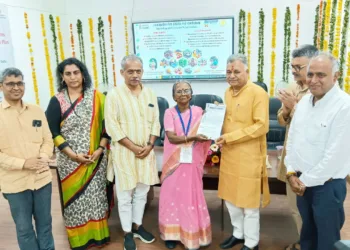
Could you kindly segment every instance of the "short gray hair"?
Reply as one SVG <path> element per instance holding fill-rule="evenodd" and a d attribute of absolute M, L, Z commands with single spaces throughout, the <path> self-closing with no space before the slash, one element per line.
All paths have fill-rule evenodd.
<path fill-rule="evenodd" d="M 17 77 L 20 76 L 21 76 L 23 80 L 24 77 L 23 74 L 19 69 L 12 67 L 8 68 L 7 68 L 2 71 L 0 75 L 0 83 L 2 84 L 4 81 L 6 77 L 13 76 Z"/>
<path fill-rule="evenodd" d="M 137 61 L 141 63 L 141 64 L 143 68 L 143 63 L 142 59 L 134 54 L 129 54 L 131 55 L 124 56 L 121 62 L 121 67 L 124 71 L 125 69 L 125 67 L 128 61 Z"/>
<path fill-rule="evenodd" d="M 338 60 L 330 53 L 328 52 L 318 52 L 312 57 L 307 68 L 308 72 L 309 70 L 309 68 L 312 61 L 320 57 L 324 57 L 328 59 L 332 64 L 332 72 L 333 76 L 336 72 L 339 72 L 340 68 Z"/>
<path fill-rule="evenodd" d="M 233 54 L 229 56 L 227 60 L 227 64 L 234 63 L 232 62 L 238 61 L 242 62 L 245 66 L 245 69 L 248 69 L 248 61 L 246 56 L 242 54 L 238 54 L 240 53 L 237 54 Z"/>
<path fill-rule="evenodd" d="M 300 46 L 300 47 L 293 50 L 292 53 L 292 58 L 304 57 L 311 58 L 315 56 L 318 52 L 318 48 L 313 45 L 307 44 L 303 45 Z"/>

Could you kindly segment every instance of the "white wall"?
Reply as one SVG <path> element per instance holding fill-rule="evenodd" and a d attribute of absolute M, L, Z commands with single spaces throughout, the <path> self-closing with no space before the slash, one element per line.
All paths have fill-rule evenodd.
<path fill-rule="evenodd" d="M 28 14 L 33 40 L 34 52 L 38 78 L 41 106 L 45 109 L 50 98 L 49 93 L 47 72 L 41 33 L 40 14 L 45 13 L 47 34 L 50 40 L 51 36 L 48 15 L 52 14 L 61 16 L 61 24 L 64 37 L 65 53 L 66 57 L 71 56 L 69 30 L 69 24 L 73 23 L 75 38 L 75 48 L 79 59 L 78 40 L 76 30 L 77 19 L 81 19 L 83 23 L 85 48 L 87 65 L 92 75 L 92 69 L 88 21 L 89 16 L 94 19 L 95 43 L 97 54 L 97 62 L 99 74 L 99 82 L 102 82 L 102 75 L 100 71 L 100 58 L 98 46 L 97 27 L 97 17 L 102 16 L 105 24 L 106 46 L 110 86 L 112 86 L 112 71 L 108 23 L 107 18 L 110 13 L 113 17 L 113 28 L 115 55 L 117 70 L 117 84 L 121 84 L 123 80 L 119 73 L 120 67 L 119 62 L 125 54 L 124 23 L 124 16 L 129 16 L 129 45 L 132 52 L 132 38 L 131 23 L 137 21 L 146 21 L 170 19 L 227 16 L 235 16 L 235 51 L 238 51 L 238 14 L 240 9 L 252 12 L 251 79 L 256 80 L 257 72 L 258 32 L 258 10 L 263 7 L 265 14 L 265 57 L 264 82 L 269 85 L 270 68 L 272 7 L 278 7 L 277 27 L 277 42 L 276 83 L 282 78 L 283 35 L 284 15 L 286 6 L 290 6 L 292 13 L 292 36 L 291 49 L 294 48 L 296 9 L 297 4 L 301 3 L 300 36 L 299 44 L 312 43 L 313 33 L 314 12 L 319 0 L 272 0 L 268 1 L 250 0 L 241 1 L 227 0 L 209 0 L 205 1 L 199 0 L 179 0 L 174 4 L 160 0 L 153 0 L 149 1 L 139 0 L 130 1 L 124 0 L 77 0 L 73 1 L 16 0 L 0 0 L 0 2 L 9 5 L 9 15 L 15 58 L 15 66 L 19 67 L 25 74 L 27 88 L 25 98 L 30 102 L 35 102 L 31 76 L 29 54 L 27 44 L 23 13 L 25 10 Z M 194 94 L 205 93 L 217 94 L 222 97 L 227 85 L 224 81 L 195 81 L 193 84 Z M 163 96 L 173 105 L 171 93 L 172 82 L 149 82 L 148 85 L 155 91 L 158 96 Z M 55 66 L 53 44 L 49 42 L 51 55 L 52 71 Z M 104 91 L 109 87 L 101 85 L 100 89 Z"/>

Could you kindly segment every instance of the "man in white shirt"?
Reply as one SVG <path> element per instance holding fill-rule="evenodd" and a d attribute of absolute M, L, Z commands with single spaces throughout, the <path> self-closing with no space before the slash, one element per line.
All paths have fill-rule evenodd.
<path fill-rule="evenodd" d="M 297 195 L 297 205 L 303 221 L 300 240 L 302 250 L 330 250 L 340 238 L 340 232 L 345 220 L 343 204 L 346 194 L 346 177 L 350 170 L 350 155 L 347 151 L 350 135 L 346 129 L 350 124 L 350 97 L 338 87 L 337 80 L 339 76 L 339 65 L 337 61 L 332 55 L 322 52 L 311 59 L 308 67 L 307 80 L 311 94 L 305 95 L 297 105 L 289 132 L 287 144 L 287 154 L 286 159 L 287 177 L 292 189 Z"/>

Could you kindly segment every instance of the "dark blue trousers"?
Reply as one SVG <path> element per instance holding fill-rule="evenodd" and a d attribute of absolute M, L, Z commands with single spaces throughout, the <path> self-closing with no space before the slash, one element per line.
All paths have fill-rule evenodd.
<path fill-rule="evenodd" d="M 326 182 L 323 186 L 307 187 L 303 197 L 297 196 L 297 204 L 303 223 L 300 238 L 301 250 L 334 250 L 334 245 L 340 238 L 340 232 L 345 220 L 345 216 L 343 204 L 347 193 L 346 183 L 346 179 L 337 179 Z"/>

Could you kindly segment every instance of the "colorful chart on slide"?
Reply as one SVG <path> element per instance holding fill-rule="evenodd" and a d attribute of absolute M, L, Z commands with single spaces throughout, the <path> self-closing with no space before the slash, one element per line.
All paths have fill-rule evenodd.
<path fill-rule="evenodd" d="M 233 32 L 234 22 L 232 17 L 225 19 L 188 20 L 147 23 L 133 23 L 134 42 L 135 54 L 142 58 L 144 65 L 144 71 L 143 80 L 149 80 L 189 79 L 216 79 L 225 78 L 226 66 L 226 61 L 228 56 L 233 53 Z"/>

